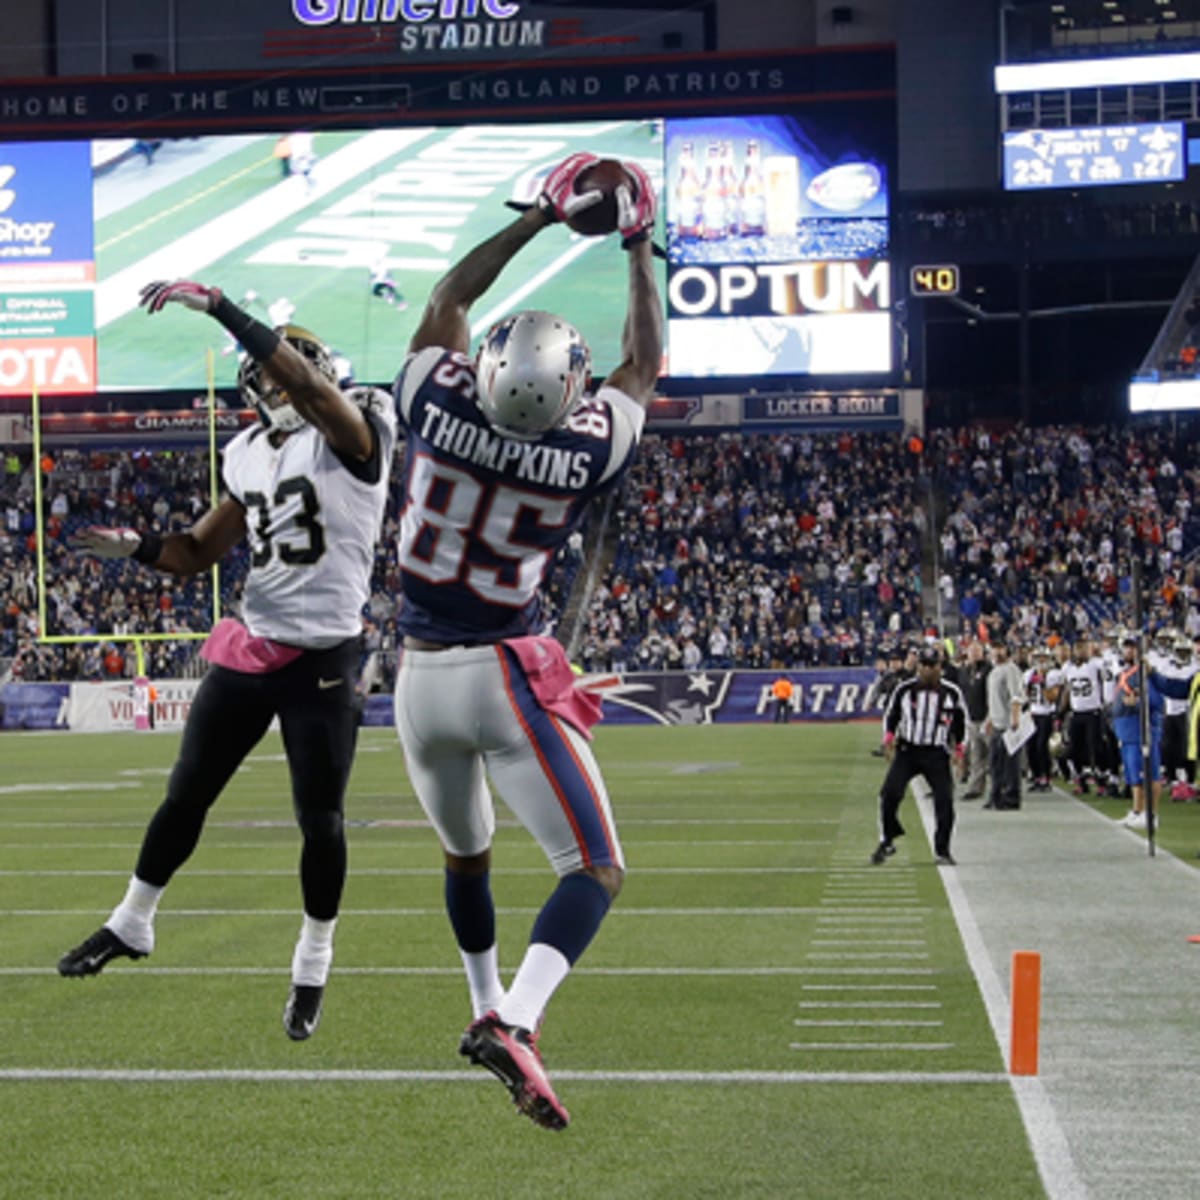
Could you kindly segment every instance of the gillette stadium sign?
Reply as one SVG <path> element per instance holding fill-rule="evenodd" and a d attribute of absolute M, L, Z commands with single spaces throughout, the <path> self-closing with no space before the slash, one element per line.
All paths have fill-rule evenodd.
<path fill-rule="evenodd" d="M 403 22 L 417 25 L 432 20 L 469 20 L 483 17 L 501 21 L 515 17 L 520 11 L 519 4 L 502 0 L 292 0 L 292 12 L 297 21 L 306 26 L 320 26 L 332 24 L 381 23 Z"/>
<path fill-rule="evenodd" d="M 396 49 L 402 53 L 491 49 L 495 47 L 542 47 L 545 42 L 545 22 L 541 20 L 515 20 L 521 7 L 510 0 L 292 0 L 292 15 L 305 29 L 316 30 L 322 27 L 349 28 L 368 24 L 377 31 L 384 25 L 397 26 Z"/>

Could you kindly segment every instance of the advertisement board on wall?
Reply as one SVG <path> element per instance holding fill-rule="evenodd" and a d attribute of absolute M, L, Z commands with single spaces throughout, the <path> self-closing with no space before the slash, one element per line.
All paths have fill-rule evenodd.
<path fill-rule="evenodd" d="M 201 390 L 234 386 L 240 348 L 220 329 L 168 309 L 151 323 L 137 305 L 140 288 L 151 279 L 202 278 L 216 283 L 250 313 L 273 326 L 295 321 L 317 332 L 357 380 L 386 385 L 393 379 L 434 284 L 461 255 L 505 223 L 507 203 L 530 203 L 553 165 L 575 150 L 635 162 L 646 170 L 661 196 L 659 237 L 666 248 L 666 391 L 698 379 L 887 376 L 892 366 L 891 270 L 889 262 L 887 105 L 866 111 L 830 105 L 798 116 L 759 115 L 356 129 L 92 142 L 0 143 L 0 169 L 55 200 L 41 224 L 57 231 L 50 267 L 77 270 L 81 277 L 50 295 L 40 275 L 13 277 L 21 292 L 0 304 L 0 391 L 27 393 L 33 370 L 41 392 Z M 568 313 L 588 340 L 600 376 L 620 362 L 620 322 L 627 283 L 617 237 L 580 237 L 563 227 L 545 231 L 500 282 L 474 319 L 473 337 L 520 306 Z"/>
<path fill-rule="evenodd" d="M 95 271 L 92 201 L 92 168 L 89 144 L 76 142 L 0 144 L 0 396 L 25 394 L 35 387 L 43 394 L 91 392 L 96 388 L 96 351 L 93 294 Z"/>

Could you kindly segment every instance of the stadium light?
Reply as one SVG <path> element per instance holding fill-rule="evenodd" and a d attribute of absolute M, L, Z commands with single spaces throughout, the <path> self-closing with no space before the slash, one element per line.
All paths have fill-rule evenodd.
<path fill-rule="evenodd" d="M 994 68 L 995 91 L 999 94 L 1182 82 L 1191 82 L 1200 78 L 1200 53 L 1148 55 L 1066 61 L 1000 65 Z"/>

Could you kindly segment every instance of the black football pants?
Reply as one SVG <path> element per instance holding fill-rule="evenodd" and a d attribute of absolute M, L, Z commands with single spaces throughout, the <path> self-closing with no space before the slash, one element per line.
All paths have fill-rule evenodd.
<path fill-rule="evenodd" d="M 336 917 L 346 874 L 346 849 L 343 825 L 343 799 L 354 755 L 360 710 L 356 687 L 360 658 L 360 639 L 354 638 L 324 651 L 306 651 L 289 665 L 270 673 L 248 674 L 213 665 L 197 689 L 184 728 L 180 752 L 171 774 L 165 798 L 147 828 L 135 872 L 141 880 L 163 887 L 195 849 L 208 811 L 238 767 L 263 736 L 276 714 L 279 718 L 291 779 L 293 810 L 303 837 L 300 872 L 305 913 L 318 920 Z"/>
<path fill-rule="evenodd" d="M 936 820 L 934 854 L 943 855 L 950 853 L 950 841 L 955 819 L 953 800 L 953 786 L 948 752 L 934 747 L 907 747 L 896 751 L 883 782 L 880 795 L 880 823 L 882 840 L 891 841 L 905 833 L 896 815 L 909 783 L 917 774 L 923 776 L 931 788 Z"/>

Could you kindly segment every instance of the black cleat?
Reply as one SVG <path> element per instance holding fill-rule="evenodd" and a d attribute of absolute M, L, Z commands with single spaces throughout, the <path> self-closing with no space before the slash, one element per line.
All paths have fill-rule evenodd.
<path fill-rule="evenodd" d="M 952 855 L 947 851 L 936 856 L 936 863 L 940 866 L 957 866 L 956 861 Z"/>
<path fill-rule="evenodd" d="M 895 854 L 896 850 L 895 845 L 890 841 L 883 839 L 872 854 L 870 860 L 872 864 L 879 865 L 883 864 L 887 858 Z"/>
<path fill-rule="evenodd" d="M 82 977 L 98 974 L 111 959 L 125 957 L 135 960 L 145 957 L 145 953 L 131 948 L 105 925 L 89 937 L 85 941 L 62 956 L 57 965 L 58 973 L 65 977 Z"/>
<path fill-rule="evenodd" d="M 523 1028 L 504 1024 L 495 1012 L 490 1012 L 471 1024 L 462 1036 L 459 1049 L 472 1063 L 485 1067 L 505 1085 L 519 1111 L 544 1128 L 555 1130 L 565 1129 L 569 1122 L 569 1114 L 555 1094 L 537 1047 L 537 1035 Z"/>
<path fill-rule="evenodd" d="M 292 984 L 283 1015 L 283 1022 L 286 1033 L 292 1040 L 301 1041 L 308 1039 L 316 1030 L 321 1017 L 324 986 Z"/>

